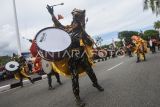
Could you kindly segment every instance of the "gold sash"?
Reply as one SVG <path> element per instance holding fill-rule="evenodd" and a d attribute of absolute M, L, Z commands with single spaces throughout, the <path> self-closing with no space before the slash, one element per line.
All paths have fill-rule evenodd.
<path fill-rule="evenodd" d="M 70 73 L 68 64 L 69 58 L 65 58 L 59 61 L 52 62 L 52 66 L 54 71 L 58 73 L 63 75 L 64 76 L 70 77 L 71 74 Z M 93 46 L 89 46 L 84 44 L 81 38 L 80 42 L 80 46 L 83 46 L 88 58 L 88 62 L 89 61 L 91 65 L 94 65 L 93 61 L 92 57 L 93 59 Z M 79 71 L 79 75 L 84 75 L 85 72 L 84 69 L 83 70 L 80 66 Z"/>

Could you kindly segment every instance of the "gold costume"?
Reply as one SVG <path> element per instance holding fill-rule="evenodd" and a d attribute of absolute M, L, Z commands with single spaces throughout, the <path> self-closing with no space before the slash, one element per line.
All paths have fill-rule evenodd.
<path fill-rule="evenodd" d="M 135 53 L 147 53 L 147 42 L 141 38 L 137 41 L 136 40 L 135 46 L 136 44 Z"/>
<path fill-rule="evenodd" d="M 52 66 L 55 72 L 56 72 L 65 76 L 70 76 L 70 72 L 68 66 L 68 64 L 69 58 L 65 58 L 59 61 L 56 61 L 52 62 Z M 88 58 L 88 60 L 92 66 L 94 65 L 93 60 L 93 45 L 91 46 L 87 46 L 89 45 L 84 44 L 82 40 L 80 40 L 80 46 L 83 46 Z M 81 67 L 79 70 L 80 72 L 79 73 L 80 75 L 84 75 L 84 71 L 85 72 Z"/>
<path fill-rule="evenodd" d="M 148 50 L 147 46 L 147 42 L 141 38 L 137 36 L 138 37 L 132 37 L 132 39 L 133 39 L 135 44 L 135 48 L 134 53 L 137 54 L 137 58 L 138 56 L 141 60 L 145 60 L 145 54 L 146 54 Z"/>
<path fill-rule="evenodd" d="M 20 80 L 20 75 L 21 75 L 26 79 L 30 77 L 25 71 L 25 68 L 24 67 L 19 70 L 21 71 L 18 71 L 18 72 L 14 74 L 15 78 L 15 79 Z"/>

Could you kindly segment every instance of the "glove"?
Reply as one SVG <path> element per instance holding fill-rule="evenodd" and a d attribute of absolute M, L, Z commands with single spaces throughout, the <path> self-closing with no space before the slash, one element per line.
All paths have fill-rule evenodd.
<path fill-rule="evenodd" d="M 52 15 L 54 14 L 53 6 L 46 5 L 48 6 L 46 7 L 49 13 Z"/>

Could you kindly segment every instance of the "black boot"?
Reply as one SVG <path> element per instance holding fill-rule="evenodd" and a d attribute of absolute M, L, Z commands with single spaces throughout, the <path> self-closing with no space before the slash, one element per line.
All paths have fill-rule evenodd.
<path fill-rule="evenodd" d="M 32 84 L 34 84 L 34 80 L 29 77 L 28 78 Z"/>
<path fill-rule="evenodd" d="M 31 83 L 34 84 L 34 80 L 32 79 L 31 78 Z"/>
<path fill-rule="evenodd" d="M 85 103 L 81 100 L 79 96 L 77 96 L 75 101 L 76 101 L 77 106 L 80 107 L 85 107 Z"/>
<path fill-rule="evenodd" d="M 137 60 L 136 63 L 139 63 L 141 61 Z"/>
<path fill-rule="evenodd" d="M 98 83 L 94 83 L 93 86 L 93 87 L 97 88 L 100 92 L 104 91 L 104 87 L 103 89 Z"/>
<path fill-rule="evenodd" d="M 60 83 L 58 84 L 61 85 L 62 85 L 62 82 L 60 80 L 56 82 Z"/>
<path fill-rule="evenodd" d="M 144 61 L 146 61 L 146 58 L 144 53 L 143 57 L 144 55 Z"/>
<path fill-rule="evenodd" d="M 20 82 L 21 89 L 23 86 L 23 82 Z"/>
<path fill-rule="evenodd" d="M 137 53 L 137 62 L 136 63 L 140 62 L 140 53 Z"/>
<path fill-rule="evenodd" d="M 51 86 L 49 86 L 48 90 L 52 90 L 55 89 Z"/>
<path fill-rule="evenodd" d="M 140 62 L 140 58 L 138 56 L 137 59 L 136 63 Z"/>
<path fill-rule="evenodd" d="M 19 83 L 22 88 L 23 86 L 23 77 L 20 77 L 20 82 Z"/>

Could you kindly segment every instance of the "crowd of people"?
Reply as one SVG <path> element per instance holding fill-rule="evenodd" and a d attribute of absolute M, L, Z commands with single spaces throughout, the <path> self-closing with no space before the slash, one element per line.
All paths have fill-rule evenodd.
<path fill-rule="evenodd" d="M 131 39 L 132 39 L 132 42 L 128 43 L 126 43 L 126 47 L 127 55 L 130 57 L 132 57 L 135 53 L 137 57 L 137 62 L 140 62 L 140 59 L 143 59 L 145 62 L 146 58 L 145 54 L 149 52 L 149 50 L 152 54 L 156 53 L 157 50 L 160 50 L 160 43 L 159 39 L 154 38 L 150 38 L 147 42 L 147 40 L 143 40 L 140 36 L 136 35 L 133 35 Z"/>

